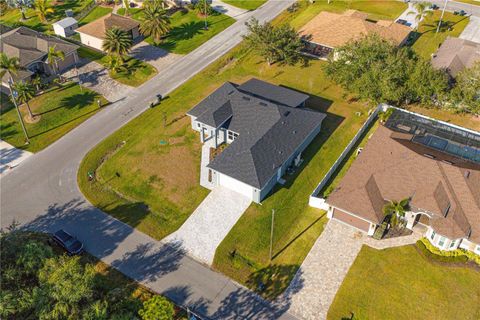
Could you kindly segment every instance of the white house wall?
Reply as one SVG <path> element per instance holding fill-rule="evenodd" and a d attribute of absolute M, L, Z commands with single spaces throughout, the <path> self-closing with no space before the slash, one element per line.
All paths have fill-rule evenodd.
<path fill-rule="evenodd" d="M 103 51 L 102 47 L 103 43 L 103 39 L 97 38 L 87 34 L 79 32 L 82 44 L 92 47 L 99 50 Z"/>
<path fill-rule="evenodd" d="M 221 173 L 217 172 L 218 185 L 228 188 L 237 192 L 245 196 L 254 201 L 255 201 L 254 196 L 254 190 L 255 188 L 242 182 L 231 177 L 225 175 Z"/>

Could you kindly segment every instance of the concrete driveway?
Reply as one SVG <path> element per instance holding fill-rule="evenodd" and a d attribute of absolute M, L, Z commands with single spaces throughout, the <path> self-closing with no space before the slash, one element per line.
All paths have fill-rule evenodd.
<path fill-rule="evenodd" d="M 212 9 L 218 12 L 234 18 L 237 19 L 242 16 L 247 14 L 250 11 L 236 7 L 223 2 L 219 0 L 212 0 Z"/>
<path fill-rule="evenodd" d="M 417 28 L 418 25 L 421 20 L 419 21 L 416 20 L 416 16 L 418 13 L 413 3 L 408 3 L 408 7 L 396 20 L 396 21 L 400 20 L 404 20 L 408 22 L 410 24 L 409 26 L 413 29 Z"/>
<path fill-rule="evenodd" d="M 182 55 L 175 54 L 171 53 L 161 48 L 151 45 L 144 41 L 141 41 L 132 47 L 129 55 L 137 59 L 145 62 L 150 64 L 156 68 L 159 72 L 174 64 L 180 59 Z"/>
<path fill-rule="evenodd" d="M 8 143 L 0 139 L 0 177 L 4 176 L 10 172 L 15 168 L 23 161 L 33 154 L 24 150 L 18 149 L 14 147 Z"/>
<path fill-rule="evenodd" d="M 459 37 L 463 39 L 468 40 L 475 42 L 480 43 L 480 17 L 475 16 L 471 16 L 469 24 L 467 26 L 464 30 Z M 480 6 L 480 1 L 479 4 Z"/>
<path fill-rule="evenodd" d="M 177 246 L 181 246 L 189 255 L 202 262 L 212 265 L 216 249 L 231 229 L 251 203 L 249 199 L 244 196 L 229 189 L 216 186 L 181 227 L 175 232 L 164 239 L 165 242 L 172 243 Z"/>

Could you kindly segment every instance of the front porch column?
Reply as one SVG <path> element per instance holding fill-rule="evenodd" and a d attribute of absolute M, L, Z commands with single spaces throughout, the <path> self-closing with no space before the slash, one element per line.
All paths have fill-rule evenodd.
<path fill-rule="evenodd" d="M 216 128 L 215 128 L 213 132 L 214 136 L 214 147 L 217 148 L 218 144 L 217 132 L 218 132 Z"/>
<path fill-rule="evenodd" d="M 415 223 L 416 214 L 410 212 L 406 214 L 407 221 L 406 228 L 411 230 L 413 229 L 414 221 Z"/>
<path fill-rule="evenodd" d="M 205 142 L 205 135 L 204 128 L 202 125 L 200 132 L 200 136 L 202 144 L 203 143 Z"/>

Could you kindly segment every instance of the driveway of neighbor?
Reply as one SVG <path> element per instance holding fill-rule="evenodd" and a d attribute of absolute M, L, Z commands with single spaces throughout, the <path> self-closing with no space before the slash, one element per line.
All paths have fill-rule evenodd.
<path fill-rule="evenodd" d="M 189 255 L 202 262 L 212 265 L 216 249 L 234 225 L 251 203 L 250 199 L 229 189 L 221 187 L 216 187 L 210 193 L 181 227 L 174 233 L 166 237 L 163 241 L 171 243 L 177 246 L 181 246 Z"/>
<path fill-rule="evenodd" d="M 0 177 L 1 177 L 7 174 L 16 167 L 23 161 L 32 155 L 32 153 L 24 150 L 18 149 L 14 147 L 8 143 L 0 139 Z"/>
<path fill-rule="evenodd" d="M 171 53 L 161 48 L 151 45 L 144 41 L 141 41 L 133 46 L 129 54 L 131 56 L 137 59 L 145 62 L 150 64 L 156 68 L 158 72 L 163 70 L 177 62 L 181 57 L 181 55 Z"/>
<path fill-rule="evenodd" d="M 212 0 L 212 4 L 211 5 L 212 9 L 220 13 L 227 15 L 236 19 L 237 19 L 241 16 L 244 15 L 250 11 L 243 9 L 242 9 L 223 2 L 219 0 Z"/>
<path fill-rule="evenodd" d="M 127 96 L 133 88 L 129 86 L 120 83 L 114 80 L 109 76 L 108 71 L 105 67 L 98 63 L 87 59 L 81 59 L 79 62 L 78 73 L 83 86 L 103 95 L 108 101 L 113 102 L 121 100 Z M 75 69 L 71 68 L 61 75 L 71 80 L 78 81 Z"/>
<path fill-rule="evenodd" d="M 395 20 L 397 21 L 401 19 L 407 21 L 410 25 L 411 28 L 414 29 L 418 26 L 418 23 L 422 20 L 418 21 L 415 18 L 418 12 L 415 7 L 413 3 L 409 2 L 411 3 L 408 3 L 408 8 Z"/>
<path fill-rule="evenodd" d="M 480 43 L 480 17 L 472 16 L 471 15 L 469 23 L 459 37 L 463 39 L 468 40 L 475 42 Z"/>

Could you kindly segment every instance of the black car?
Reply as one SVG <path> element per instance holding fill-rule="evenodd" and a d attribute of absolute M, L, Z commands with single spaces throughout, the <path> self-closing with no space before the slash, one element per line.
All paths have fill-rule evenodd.
<path fill-rule="evenodd" d="M 80 254 L 83 250 L 83 244 L 78 240 L 74 237 L 62 229 L 56 232 L 52 235 L 53 237 L 54 242 L 55 241 L 60 245 L 67 251 L 69 255 L 76 255 Z"/>

